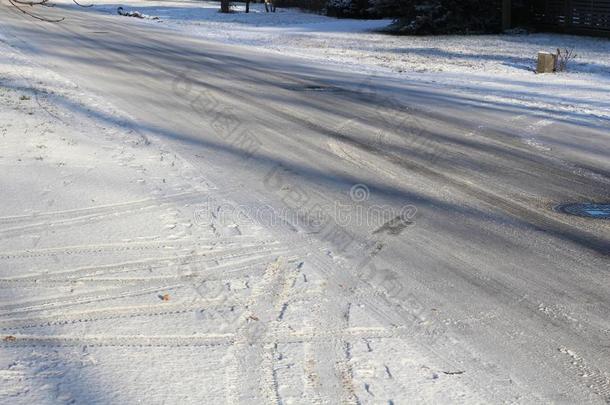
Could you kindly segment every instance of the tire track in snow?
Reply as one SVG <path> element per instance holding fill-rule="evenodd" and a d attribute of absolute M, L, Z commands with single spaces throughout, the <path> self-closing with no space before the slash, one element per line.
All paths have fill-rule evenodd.
<path fill-rule="evenodd" d="M 48 271 L 41 273 L 27 274 L 18 277 L 0 278 L 0 284 L 16 283 L 29 281 L 39 283 L 46 281 L 44 280 L 73 282 L 83 278 L 109 275 L 118 273 L 123 274 L 136 271 L 146 270 L 151 271 L 157 269 L 180 268 L 181 266 L 194 265 L 208 272 L 219 266 L 239 265 L 245 262 L 261 260 L 275 254 L 281 254 L 291 251 L 278 244 L 274 246 L 254 246 L 246 249 L 234 248 L 214 250 L 208 252 L 177 256 L 171 256 L 155 258 L 150 258 L 122 263 L 78 268 L 59 271 Z"/>
<path fill-rule="evenodd" d="M 261 319 L 257 317 L 265 313 L 265 316 L 273 316 L 273 308 L 277 291 L 283 283 L 284 264 L 281 257 L 267 266 L 260 282 L 255 285 L 253 290 L 245 305 L 245 309 L 250 314 L 237 329 L 235 344 L 229 349 L 230 361 L 227 389 L 227 397 L 234 398 L 239 402 L 247 399 L 251 401 L 278 404 L 280 399 L 275 379 L 269 369 L 273 363 L 274 344 L 263 342 L 268 331 L 269 319 Z M 253 364 L 261 366 L 252 367 Z"/>
<path fill-rule="evenodd" d="M 233 333 L 217 333 L 178 335 L 77 335 L 37 335 L 17 334 L 4 336 L 0 341 L 0 347 L 18 347 L 61 346 L 66 347 L 99 346 L 168 347 L 203 346 L 211 345 L 218 346 L 227 346 L 231 349 L 243 344 L 243 335 L 241 331 Z M 357 328 L 353 330 L 333 330 L 317 332 L 305 331 L 297 331 L 293 333 L 283 332 L 266 336 L 259 340 L 259 345 L 273 346 L 274 342 L 290 344 L 302 344 L 306 342 L 318 344 L 330 338 L 357 339 L 375 339 L 392 338 L 392 332 L 382 328 Z M 260 384 L 258 392 L 268 394 L 270 399 L 276 395 L 272 392 L 276 389 L 267 385 L 270 381 L 263 376 L 263 380 L 256 380 L 255 384 Z M 231 381 L 243 383 L 239 378 L 235 377 Z M 237 369 L 240 373 L 253 371 L 251 370 Z M 251 393 L 247 391 L 242 395 L 248 397 Z"/>
<path fill-rule="evenodd" d="M 196 311 L 203 308 L 207 308 L 219 306 L 231 305 L 240 302 L 236 300 L 228 301 L 216 299 L 204 300 L 206 299 L 200 299 L 195 302 L 186 304 L 182 303 L 178 304 L 173 304 L 165 303 L 161 304 L 119 307 L 100 310 L 90 310 L 67 313 L 56 315 L 4 320 L 0 320 L 0 330 L 8 332 L 14 330 L 18 330 L 50 326 L 60 326 L 72 324 L 109 320 L 129 319 L 139 317 L 149 317 L 181 314 Z"/>
<path fill-rule="evenodd" d="M 253 268 L 267 264 L 272 257 L 276 257 L 278 253 L 289 251 L 288 249 L 254 256 L 246 254 L 243 261 L 232 261 L 222 264 L 215 262 L 213 266 L 207 267 L 203 271 L 190 274 L 184 274 L 177 272 L 175 276 L 165 278 L 151 279 L 137 282 L 135 286 L 121 287 L 120 282 L 128 284 L 135 284 L 131 279 L 117 279 L 114 285 L 110 279 L 102 285 L 103 289 L 68 296 L 64 295 L 42 299 L 35 299 L 18 302 L 0 303 L 0 316 L 9 316 L 15 313 L 24 313 L 45 310 L 52 308 L 70 306 L 102 301 L 114 300 L 131 296 L 136 296 L 161 291 L 192 286 L 204 276 L 206 280 L 219 279 L 226 279 L 227 275 L 235 276 L 251 274 Z M 78 278 L 63 280 L 50 278 L 51 285 L 64 283 L 69 285 L 81 282 Z M 16 280 L 16 284 L 25 282 L 38 286 L 42 283 L 37 278 L 23 280 L 21 279 Z M 116 287 L 109 290 L 108 285 Z M 144 284 L 147 288 L 142 288 Z"/>
<path fill-rule="evenodd" d="M 59 326 L 71 324 L 141 317 L 150 317 L 186 313 L 201 310 L 228 308 L 235 306 L 244 306 L 247 299 L 242 297 L 218 298 L 206 298 L 202 297 L 190 302 L 173 304 L 169 303 L 115 307 L 104 309 L 99 309 L 68 312 L 57 314 L 17 318 L 0 319 L 0 330 L 5 331 L 51 326 Z M 296 292 L 286 303 L 300 302 L 309 299 L 310 292 Z M 298 337 L 299 333 L 293 331 L 292 336 Z M 236 279 L 220 279 L 233 281 Z"/>
<path fill-rule="evenodd" d="M 213 249 L 219 246 L 236 247 L 242 247 L 264 246 L 269 244 L 273 245 L 279 243 L 274 240 L 261 240 L 259 238 L 244 236 L 236 236 L 234 237 L 225 239 L 213 238 L 202 240 L 173 240 L 154 242 L 134 242 L 107 244 L 94 244 L 90 245 L 58 247 L 39 249 L 30 249 L 8 252 L 0 252 L 0 260 L 6 260 L 21 259 L 64 255 L 68 256 L 81 255 L 86 255 L 91 256 L 112 253 L 128 252 L 132 251 L 137 252 L 151 250 L 160 250 L 175 251 L 181 249 Z"/>
<path fill-rule="evenodd" d="M 168 291 L 173 289 L 182 287 L 182 284 L 159 284 L 161 285 L 134 289 L 126 288 L 104 289 L 102 294 L 100 291 L 88 292 L 75 295 L 60 295 L 53 298 L 32 300 L 0 305 L 0 317 L 9 317 L 16 314 L 21 314 L 68 307 L 78 305 L 105 302 L 124 298 L 133 297 L 156 293 L 162 291 Z"/>
<path fill-rule="evenodd" d="M 157 198 L 147 199 L 132 202 L 120 203 L 88 208 L 51 212 L 44 212 L 39 214 L 20 216 L 6 217 L 0 218 L 0 226 L 5 225 L 16 225 L 18 226 L 0 229 L 0 239 L 14 237 L 51 228 L 56 229 L 60 227 L 67 227 L 84 223 L 98 222 L 111 217 L 117 217 L 137 211 L 142 211 L 161 207 L 165 204 L 191 200 L 192 199 L 201 196 L 201 193 L 184 193 Z"/>
<path fill-rule="evenodd" d="M 566 359 L 569 363 L 568 369 L 583 379 L 585 384 L 588 384 L 588 387 L 607 404 L 610 404 L 610 378 L 608 375 L 608 371 L 603 371 L 589 365 L 587 363 L 583 358 L 573 351 L 565 347 L 559 347 L 559 352 L 567 356 Z"/>

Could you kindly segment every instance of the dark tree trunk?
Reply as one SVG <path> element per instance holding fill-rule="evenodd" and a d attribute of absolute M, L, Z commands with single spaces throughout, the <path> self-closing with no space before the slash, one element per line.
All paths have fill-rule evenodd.
<path fill-rule="evenodd" d="M 229 13 L 230 11 L 230 1 L 228 0 L 221 0 L 221 10 L 219 10 L 223 13 Z"/>
<path fill-rule="evenodd" d="M 265 5 L 265 8 L 266 12 L 276 12 L 276 8 L 273 0 L 266 0 L 264 1 Z"/>
<path fill-rule="evenodd" d="M 248 13 L 249 13 L 250 5 L 250 0 L 246 0 L 246 7 L 245 12 Z"/>
<path fill-rule="evenodd" d="M 511 0 L 502 0 L 502 28 L 503 30 L 507 30 L 511 28 L 512 23 L 511 10 L 512 12 Z"/>

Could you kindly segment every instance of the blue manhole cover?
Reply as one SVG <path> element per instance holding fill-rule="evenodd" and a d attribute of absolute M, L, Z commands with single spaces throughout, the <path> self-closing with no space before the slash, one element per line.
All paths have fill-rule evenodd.
<path fill-rule="evenodd" d="M 564 213 L 578 216 L 599 219 L 610 219 L 610 204 L 577 203 L 572 203 L 568 204 L 564 204 L 557 207 L 557 210 Z"/>

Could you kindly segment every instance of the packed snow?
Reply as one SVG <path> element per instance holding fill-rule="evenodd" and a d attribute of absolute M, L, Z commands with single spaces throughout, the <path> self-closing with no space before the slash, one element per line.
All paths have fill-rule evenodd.
<path fill-rule="evenodd" d="M 0 225 L 0 402 L 15 404 L 96 403 L 219 403 L 323 403 L 330 397 L 344 403 L 488 403 L 483 386 L 509 402 L 530 403 L 540 399 L 518 389 L 524 376 L 497 369 L 497 364 L 468 351 L 448 334 L 440 340 L 444 351 L 456 350 L 468 362 L 441 359 L 432 349 L 427 352 L 414 342 L 436 338 L 429 328 L 450 326 L 467 331 L 503 316 L 502 308 L 485 308 L 458 320 L 438 316 L 438 308 L 412 303 L 408 328 L 378 321 L 398 309 L 381 303 L 379 287 L 344 285 L 342 257 L 333 257 L 324 243 L 299 244 L 302 239 L 277 238 L 260 224 L 240 215 L 221 215 L 228 204 L 223 187 L 243 188 L 242 179 L 229 184 L 215 184 L 161 139 L 132 127 L 132 118 L 103 98 L 85 91 L 68 78 L 47 69 L 7 44 L 0 27 L 0 162 L 2 173 Z M 96 3 L 84 11 L 113 17 L 125 24 L 148 24 L 213 41 L 291 57 L 337 69 L 365 73 L 375 78 L 421 82 L 490 101 L 531 106 L 533 112 L 544 111 L 544 120 L 524 116 L 523 142 L 538 153 L 555 153 L 560 146 L 542 134 L 555 118 L 566 117 L 573 122 L 605 125 L 610 117 L 610 59 L 609 40 L 551 34 L 429 37 L 392 37 L 375 31 L 389 24 L 388 20 L 339 20 L 291 9 L 265 14 L 262 4 L 253 4 L 249 15 L 240 3 L 231 14 L 219 14 L 216 2 L 129 0 L 121 4 Z M 561 362 L 592 385 L 595 395 L 576 384 L 568 389 L 597 400 L 610 391 L 607 374 L 559 341 L 550 357 Z M 535 75 L 533 71 L 537 51 L 573 46 L 578 56 L 565 74 Z M 535 310 L 554 319 L 573 317 L 570 307 L 552 301 Z M 118 6 L 161 20 L 128 18 L 115 13 Z M 453 261 L 467 260 L 459 252 L 465 245 L 455 241 Z M 479 273 L 476 281 L 497 283 L 488 273 Z M 57 0 L 57 8 L 77 8 L 69 0 Z M 507 327 L 512 340 L 524 339 L 517 329 Z M 339 268 L 337 280 L 331 278 L 328 263 Z M 447 294 L 457 294 L 460 286 L 446 285 Z M 345 155 L 350 145 L 333 145 Z M 609 143 L 600 140 L 602 158 Z M 518 272 L 502 276 L 521 278 Z M 488 381 L 480 376 L 502 377 Z"/>
<path fill-rule="evenodd" d="M 158 138 L 148 136 L 131 127 L 132 118 L 94 94 L 85 92 L 70 80 L 35 63 L 0 39 L 0 167 L 2 174 L 0 232 L 0 404 L 135 403 L 231 403 L 297 403 L 305 398 L 320 402 L 320 396 L 353 402 L 372 393 L 391 402 L 403 398 L 444 402 L 465 397 L 482 401 L 447 370 L 401 338 L 407 329 L 378 321 L 365 310 L 365 305 L 351 305 L 324 274 L 329 265 L 312 260 L 310 253 L 324 246 L 300 246 L 286 238 L 280 241 L 236 210 L 230 210 L 222 188 L 210 182 Z M 375 300 L 375 289 L 360 293 Z M 424 323 L 414 314 L 414 323 Z"/>
<path fill-rule="evenodd" d="M 92 11 L 114 15 L 118 6 L 162 18 L 160 24 L 185 33 L 216 41 L 253 48 L 327 64 L 338 69 L 366 73 L 372 76 L 388 76 L 428 83 L 464 93 L 486 97 L 491 101 L 499 101 L 555 111 L 560 115 L 576 112 L 606 118 L 610 117 L 610 107 L 604 96 L 610 93 L 610 45 L 608 39 L 554 34 L 507 34 L 503 35 L 398 37 L 376 32 L 390 24 L 392 20 L 366 20 L 338 19 L 292 9 L 280 9 L 275 13 L 266 13 L 263 4 L 252 4 L 250 13 L 246 14 L 243 3 L 235 3 L 232 14 L 218 13 L 218 2 L 200 1 L 161 1 L 129 0 L 122 3 L 110 4 L 93 2 Z M 557 48 L 574 50 L 578 57 L 569 64 L 569 72 L 540 75 L 534 73 L 538 51 L 556 52 Z M 129 23 L 158 24 L 150 21 L 137 21 Z M 58 0 L 67 7 L 72 7 L 67 0 Z"/>

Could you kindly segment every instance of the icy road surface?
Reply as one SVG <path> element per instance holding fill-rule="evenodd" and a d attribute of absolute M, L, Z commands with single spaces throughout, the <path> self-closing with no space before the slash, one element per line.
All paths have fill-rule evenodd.
<path fill-rule="evenodd" d="M 372 403 L 607 403 L 610 399 L 610 221 L 565 215 L 554 208 L 564 202 L 606 202 L 610 200 L 609 119 L 578 108 L 563 115 L 537 105 L 513 103 L 396 77 L 372 77 L 249 48 L 200 39 L 155 23 L 142 23 L 83 10 L 51 8 L 44 12 L 68 17 L 61 25 L 34 21 L 0 5 L 0 331 L 0 402 L 9 404 L 104 403 Z M 583 85 L 578 104 L 588 97 L 597 110 L 608 106 L 608 94 Z"/>

